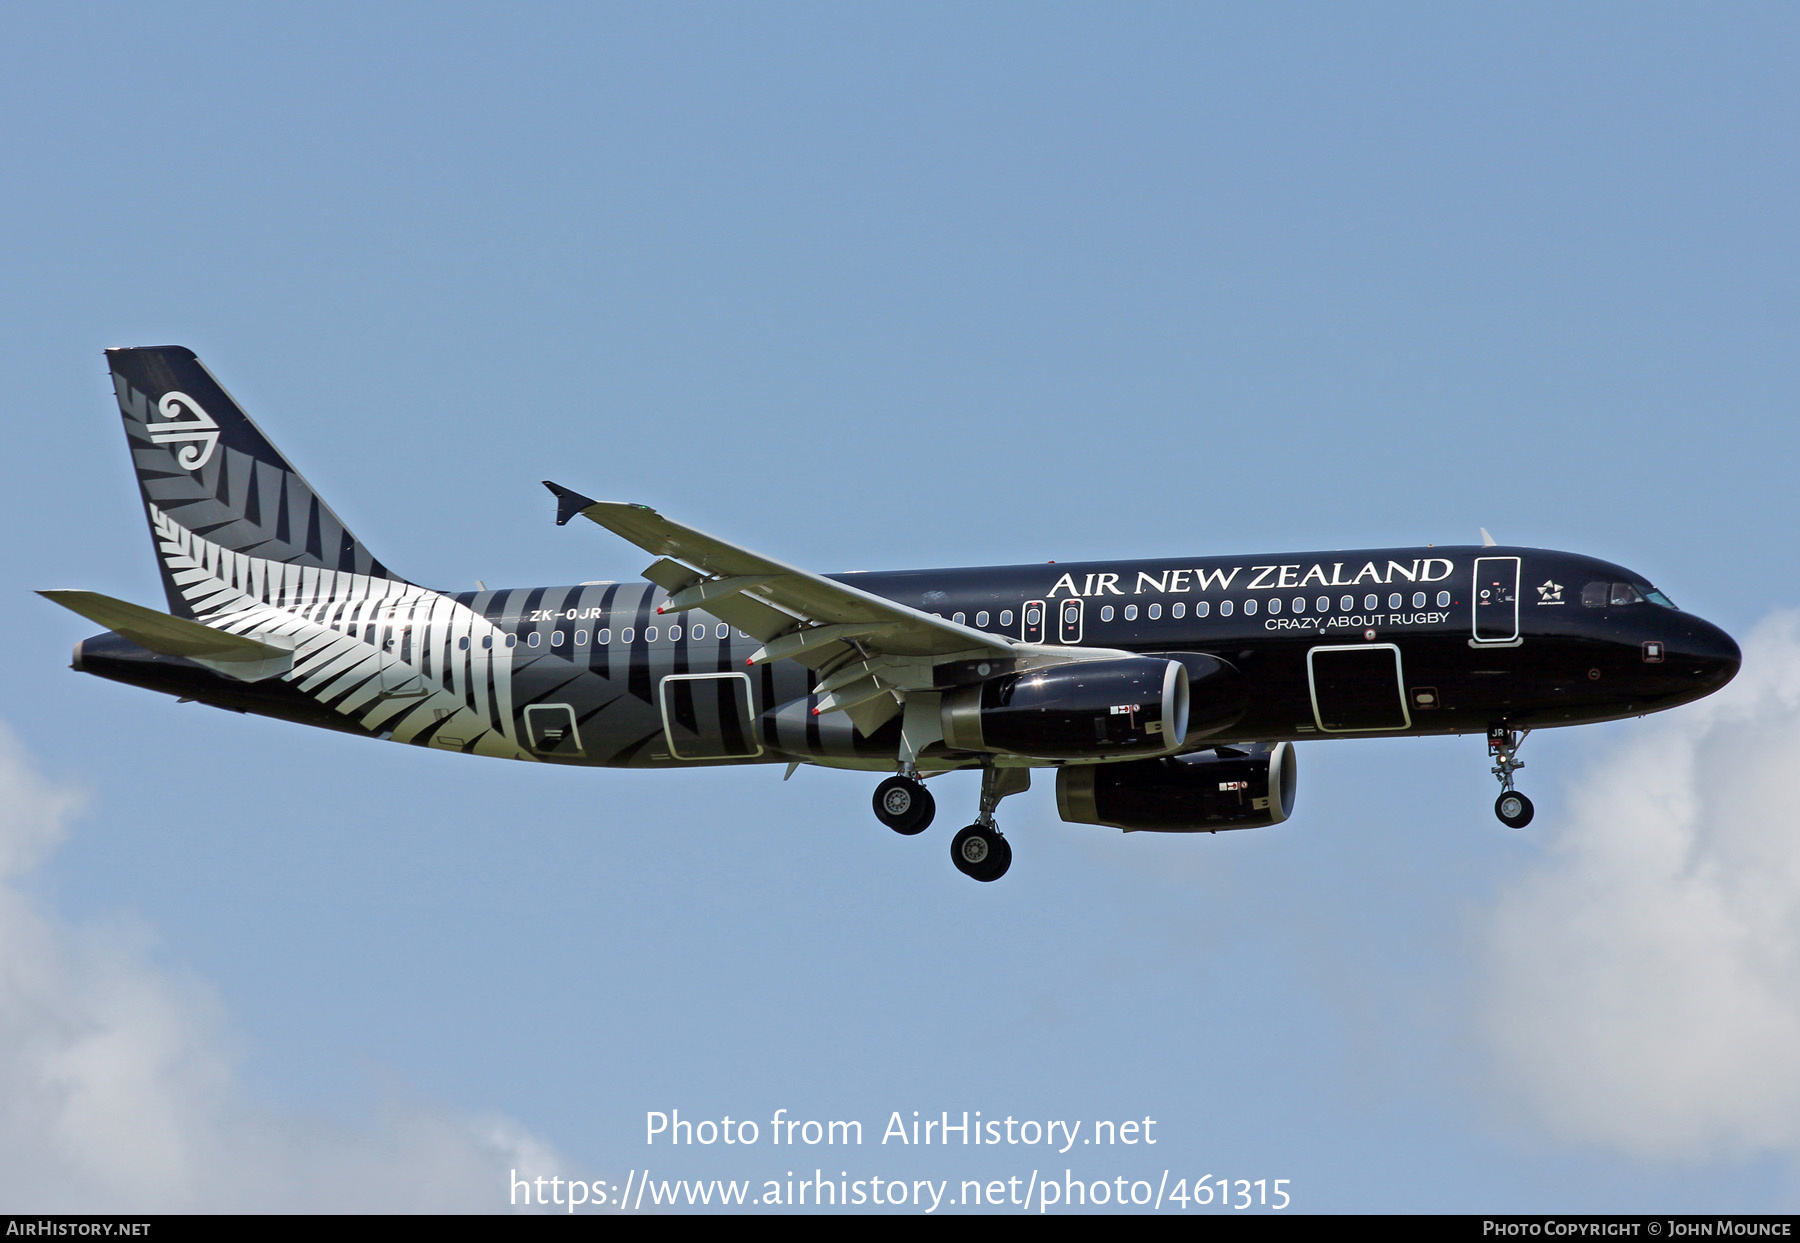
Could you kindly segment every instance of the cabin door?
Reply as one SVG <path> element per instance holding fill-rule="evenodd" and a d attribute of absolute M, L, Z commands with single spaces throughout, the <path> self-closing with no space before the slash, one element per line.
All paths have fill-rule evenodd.
<path fill-rule="evenodd" d="M 1516 557 L 1479 557 L 1474 562 L 1472 593 L 1473 601 L 1473 636 L 1476 643 L 1517 644 L 1520 638 L 1519 613 L 1519 588 L 1521 573 L 1521 558 Z"/>

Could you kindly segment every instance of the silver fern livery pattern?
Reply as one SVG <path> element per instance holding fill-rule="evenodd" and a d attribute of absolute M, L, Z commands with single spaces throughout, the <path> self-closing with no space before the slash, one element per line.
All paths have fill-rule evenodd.
<path fill-rule="evenodd" d="M 654 555 L 643 581 L 448 593 L 407 582 L 374 558 L 188 349 L 160 347 L 107 352 L 167 599 L 166 613 L 80 589 L 41 593 L 108 630 L 75 646 L 75 669 L 213 705 L 414 745 L 536 763 L 677 768 L 710 764 L 806 763 L 890 773 L 873 794 L 876 818 L 902 835 L 923 832 L 935 814 L 927 778 L 961 768 L 982 772 L 978 816 L 950 844 L 956 868 L 980 881 L 1005 874 L 1013 851 L 994 820 L 1001 799 L 1028 788 L 1032 769 L 1054 769 L 1061 818 L 1133 831 L 1213 831 L 1286 821 L 1297 789 L 1293 742 L 1308 738 L 1483 732 L 1501 788 L 1495 813 L 1516 828 L 1532 819 L 1531 802 L 1514 788 L 1518 749 L 1530 729 L 1639 715 L 1707 695 L 1735 675 L 1740 653 L 1730 638 L 1622 567 L 1573 554 L 1493 545 L 823 576 L 775 561 L 632 504 L 597 501 L 552 482 L 559 526 L 581 515 Z"/>

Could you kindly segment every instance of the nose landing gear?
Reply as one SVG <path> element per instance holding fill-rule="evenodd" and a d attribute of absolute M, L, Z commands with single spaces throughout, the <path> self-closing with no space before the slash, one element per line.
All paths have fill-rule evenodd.
<path fill-rule="evenodd" d="M 1530 730 L 1513 730 L 1505 726 L 1496 726 L 1488 730 L 1489 753 L 1497 762 L 1491 771 L 1501 783 L 1502 791 L 1495 804 L 1495 814 L 1500 821 L 1511 828 L 1523 828 L 1531 822 L 1535 810 L 1530 799 L 1514 789 L 1513 773 L 1525 766 L 1515 758 Z"/>

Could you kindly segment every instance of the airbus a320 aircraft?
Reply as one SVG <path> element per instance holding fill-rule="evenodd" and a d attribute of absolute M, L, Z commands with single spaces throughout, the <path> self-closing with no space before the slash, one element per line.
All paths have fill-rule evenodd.
<path fill-rule="evenodd" d="M 1494 810 L 1508 826 L 1525 826 L 1533 806 L 1514 786 L 1518 748 L 1529 729 L 1642 715 L 1708 695 L 1735 676 L 1741 653 L 1731 638 L 1620 566 L 1572 554 L 1511 546 L 1441 547 L 819 575 L 749 551 L 636 504 L 596 501 L 553 482 L 559 525 L 581 515 L 652 554 L 643 582 L 444 592 L 409 583 L 372 556 L 187 348 L 108 350 L 113 380 L 167 594 L 169 614 L 77 589 L 41 593 L 109 630 L 75 646 L 74 669 L 201 702 L 438 750 L 559 764 L 664 768 L 763 763 L 812 764 L 890 773 L 874 790 L 875 817 L 902 835 L 923 832 L 935 812 L 926 777 L 973 767 L 982 772 L 978 816 L 951 840 L 954 866 L 977 881 L 997 880 L 1012 859 L 993 812 L 1039 768 L 1053 769 L 1062 819 L 1130 831 L 1213 831 L 1280 824 L 1295 806 L 1294 740 L 1485 732 L 1501 791 Z"/>

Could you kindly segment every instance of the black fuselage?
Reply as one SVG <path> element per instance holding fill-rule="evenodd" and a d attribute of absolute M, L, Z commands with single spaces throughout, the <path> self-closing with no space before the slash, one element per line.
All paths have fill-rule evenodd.
<path fill-rule="evenodd" d="M 833 577 L 876 595 L 1044 649 L 1102 648 L 1135 654 L 1204 653 L 1229 663 L 1243 676 L 1243 714 L 1192 745 L 1538 728 L 1640 715 L 1697 699 L 1729 681 L 1739 665 L 1738 647 L 1720 628 L 1670 605 L 1641 577 L 1611 563 L 1567 553 L 1504 547 L 1431 548 L 863 573 Z M 745 667 L 760 642 L 699 611 L 660 615 L 666 592 L 646 582 L 464 592 L 448 596 L 493 626 L 485 652 L 423 623 L 419 610 L 335 609 L 296 600 L 293 607 L 309 620 L 423 664 L 426 679 L 464 699 L 496 733 L 517 740 L 523 757 L 578 764 L 653 766 L 805 760 L 871 768 L 893 767 L 898 720 L 863 736 L 842 713 L 813 714 L 815 672 L 789 660 Z M 389 733 L 288 681 L 238 682 L 182 659 L 155 655 L 110 633 L 77 648 L 78 669 L 231 708 L 387 737 Z M 426 726 L 396 740 L 488 754 L 461 724 L 454 735 Z M 972 668 L 946 664 L 940 683 L 947 688 L 985 676 Z M 958 762 L 939 745 L 920 759 Z"/>

